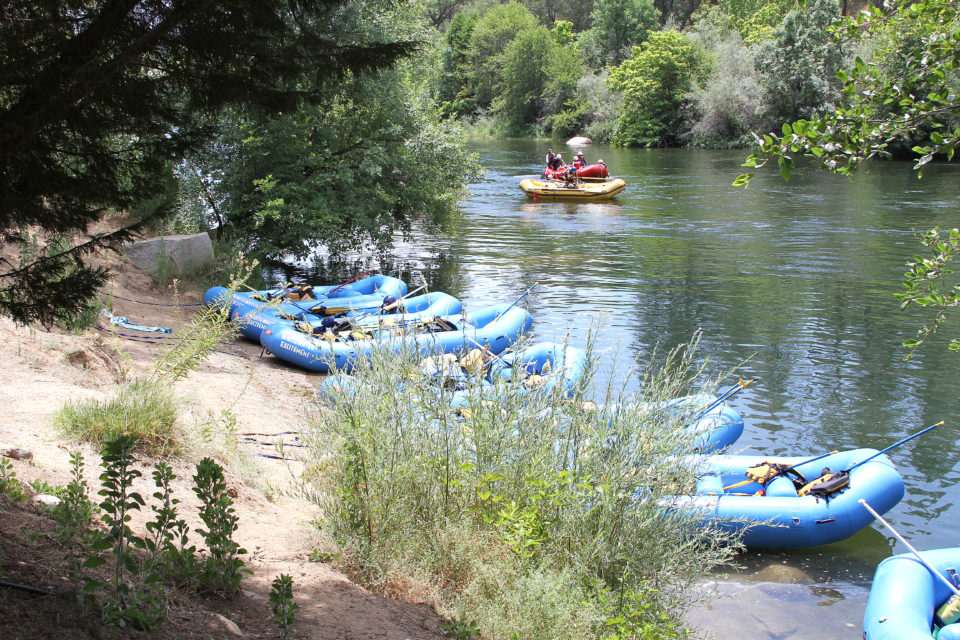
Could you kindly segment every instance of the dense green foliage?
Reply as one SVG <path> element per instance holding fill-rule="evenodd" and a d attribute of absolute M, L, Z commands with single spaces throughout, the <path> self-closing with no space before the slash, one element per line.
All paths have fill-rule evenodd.
<path fill-rule="evenodd" d="M 377 144 L 407 145 L 408 152 L 380 158 L 382 172 L 369 160 L 347 159 L 363 166 L 358 178 L 334 185 L 342 192 L 358 186 L 364 190 L 343 198 L 362 203 L 373 192 L 382 209 L 371 214 L 357 207 L 343 213 L 337 228 L 346 235 L 390 232 L 382 227 L 384 201 L 400 229 L 414 214 L 432 219 L 448 212 L 467 173 L 436 175 L 450 160 L 451 135 L 443 133 L 433 145 L 430 114 L 418 89 L 406 95 L 394 86 L 386 100 L 403 104 L 397 122 L 389 122 L 370 105 L 370 74 L 390 68 L 431 39 L 423 26 L 420 4 L 342 0 L 272 0 L 241 4 L 221 2 L 36 3 L 7 0 L 0 11 L 0 244 L 4 257 L 0 280 L 0 310 L 20 321 L 62 321 L 79 313 L 107 276 L 107 269 L 88 265 L 83 258 L 129 236 L 131 225 L 106 234 L 92 227 L 111 209 L 133 215 L 170 215 L 177 201 L 170 178 L 174 169 L 193 184 L 192 201 L 204 200 L 201 217 L 223 218 L 209 190 L 224 177 L 243 178 L 201 172 L 208 167 L 183 161 L 188 154 L 213 155 L 236 152 L 239 132 L 249 127 L 257 136 L 285 123 L 317 124 L 319 150 L 303 140 L 291 151 L 345 153 L 358 137 L 371 133 Z M 243 183 L 243 190 L 293 190 L 303 176 L 281 165 L 274 173 L 261 162 L 256 184 Z M 242 212 L 264 224 L 283 213 L 275 196 Z M 350 142 L 330 141 L 330 131 L 353 129 L 364 116 L 375 116 L 370 131 L 355 131 Z M 395 190 L 414 171 L 398 164 L 416 162 L 427 176 L 413 189 Z M 259 227 L 234 225 L 254 247 Z M 308 205 L 299 204 L 293 215 L 309 216 Z M 464 167 L 462 153 L 455 149 L 453 166 Z M 415 111 L 422 122 L 413 123 L 409 111 Z"/>
<path fill-rule="evenodd" d="M 278 258 L 288 254 L 304 257 L 321 244 L 334 252 L 371 245 L 381 248 L 390 244 L 396 231 L 409 231 L 418 220 L 427 228 L 440 229 L 452 219 L 465 181 L 477 174 L 474 162 L 460 147 L 452 124 L 441 122 L 429 97 L 413 83 L 413 70 L 395 69 L 367 75 L 345 77 L 320 103 L 292 114 L 254 121 L 236 115 L 230 128 L 215 146 L 191 159 L 202 173 L 219 177 L 207 190 L 229 238 L 244 242 L 246 251 Z"/>
<path fill-rule="evenodd" d="M 814 0 L 799 4 L 790 0 L 721 0 L 717 3 L 683 2 L 650 3 L 645 0 L 594 0 L 588 18 L 551 22 L 539 4 L 530 0 L 486 7 L 482 3 L 452 17 L 442 43 L 445 74 L 438 83 L 437 96 L 446 115 L 484 122 L 485 129 L 503 134 L 531 133 L 558 136 L 586 134 L 596 141 L 633 145 L 746 146 L 752 132 L 779 129 L 783 121 L 824 117 L 838 136 L 877 137 L 872 155 L 919 146 L 933 154 L 950 152 L 954 138 L 938 128 L 956 128 L 952 98 L 958 85 L 954 62 L 957 0 L 927 0 L 881 11 L 877 8 L 841 24 L 840 5 L 834 0 Z M 832 162 L 860 163 L 861 155 L 845 153 L 842 140 L 825 157 Z M 905 118 L 895 118 L 900 101 L 913 101 Z M 551 52 L 541 28 L 551 28 L 557 47 Z M 610 78 L 605 95 L 599 89 L 597 78 Z M 563 11 L 548 14 L 554 21 Z M 867 115 L 882 116 L 873 122 Z"/>
<path fill-rule="evenodd" d="M 466 404 L 456 411 L 450 405 L 452 391 L 421 371 L 421 354 L 385 352 L 359 362 L 344 390 L 332 390 L 306 439 L 307 454 L 303 488 L 323 506 L 322 530 L 337 545 L 340 566 L 365 585 L 426 598 L 460 630 L 478 629 L 483 637 L 546 640 L 594 638 L 643 638 L 667 640 L 686 637 L 677 621 L 693 595 L 687 591 L 734 551 L 729 539 L 703 523 L 696 513 L 668 508 L 672 495 L 695 480 L 697 469 L 677 461 L 692 449 L 695 434 L 682 426 L 689 416 L 663 408 L 669 399 L 683 396 L 702 372 L 693 362 L 694 344 L 671 353 L 662 368 L 637 372 L 642 390 L 634 397 L 609 388 L 603 410 L 583 402 L 598 360 L 592 356 L 587 375 L 572 387 L 572 398 L 564 397 L 563 368 L 546 374 L 559 380 L 551 392 L 537 391 L 535 380 L 517 375 L 494 394 L 480 386 L 480 376 L 464 379 Z"/>
<path fill-rule="evenodd" d="M 596 0 L 591 16 L 592 27 L 582 35 L 583 46 L 587 58 L 593 66 L 598 68 L 607 65 L 618 65 L 630 56 L 634 47 L 646 41 L 649 33 L 659 26 L 657 20 L 658 16 L 651 0 Z"/>
<path fill-rule="evenodd" d="M 765 71 L 762 77 L 766 95 L 766 108 L 769 119 L 775 121 L 793 120 L 802 117 L 812 117 L 831 109 L 839 95 L 836 73 L 840 69 L 841 49 L 836 47 L 828 30 L 839 18 L 839 7 L 835 0 L 811 0 L 805 7 L 788 13 L 781 26 L 772 32 L 772 37 L 761 44 L 757 54 L 757 65 Z"/>
<path fill-rule="evenodd" d="M 702 59 L 693 43 L 683 34 L 673 31 L 661 31 L 650 34 L 649 41 L 634 49 L 633 56 L 621 65 L 611 69 L 610 82 L 612 88 L 624 93 L 624 102 L 614 140 L 620 144 L 636 146 L 659 146 L 675 143 L 683 100 L 702 71 Z"/>

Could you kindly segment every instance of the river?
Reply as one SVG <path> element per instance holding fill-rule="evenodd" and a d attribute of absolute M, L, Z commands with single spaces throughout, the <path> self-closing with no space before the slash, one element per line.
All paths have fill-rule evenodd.
<path fill-rule="evenodd" d="M 960 498 L 957 445 L 960 429 L 959 354 L 946 349 L 947 336 L 960 336 L 957 320 L 908 361 L 902 341 L 914 335 L 923 314 L 900 310 L 896 297 L 907 259 L 921 250 L 912 231 L 960 224 L 960 165 L 929 166 L 921 182 L 905 163 L 885 163 L 852 180 L 805 168 L 785 184 L 775 170 L 761 172 L 748 189 L 731 187 L 745 153 L 692 150 L 627 150 L 595 145 L 584 148 L 589 163 L 602 156 L 613 174 L 628 181 L 627 191 L 608 203 L 533 203 L 516 186 L 521 178 L 539 174 L 547 144 L 520 140 L 473 144 L 488 174 L 473 186 L 455 237 L 413 237 L 376 264 L 405 277 L 419 269 L 433 290 L 446 290 L 469 307 L 517 299 L 534 282 L 541 283 L 524 301 L 534 318 L 533 337 L 585 343 L 588 326 L 599 316 L 598 348 L 617 355 L 623 366 L 605 375 L 615 377 L 633 357 L 646 363 L 654 352 L 688 341 L 697 329 L 702 331 L 700 354 L 709 358 L 708 371 L 715 376 L 740 366 L 739 375 L 761 379 L 731 402 L 745 417 L 746 430 L 732 452 L 802 455 L 859 447 L 883 447 L 942 419 L 948 424 L 890 452 L 908 487 L 904 500 L 887 515 L 890 522 L 920 549 L 957 545 L 953 506 Z M 907 551 L 877 525 L 840 544 L 799 552 L 752 552 L 740 557 L 744 568 L 719 575 L 706 587 L 723 596 L 689 614 L 690 623 L 717 638 L 857 638 L 875 565 L 892 552 Z M 369 263 L 358 257 L 299 266 L 299 274 L 314 282 L 343 281 Z"/>

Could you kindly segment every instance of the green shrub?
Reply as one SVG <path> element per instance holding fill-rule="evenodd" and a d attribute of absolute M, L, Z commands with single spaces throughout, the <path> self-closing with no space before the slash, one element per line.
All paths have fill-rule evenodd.
<path fill-rule="evenodd" d="M 608 389 L 603 410 L 591 410 L 581 403 L 592 375 L 586 375 L 568 399 L 557 390 L 548 394 L 527 393 L 522 384 L 504 384 L 494 400 L 470 387 L 468 406 L 456 412 L 449 408 L 450 393 L 417 375 L 418 359 L 411 354 L 377 355 L 359 364 L 355 373 L 361 382 L 322 412 L 308 441 L 307 490 L 318 499 L 325 513 L 324 531 L 340 545 L 343 568 L 370 587 L 392 592 L 407 589 L 421 596 L 427 592 L 440 613 L 451 619 L 476 620 L 483 636 L 536 639 L 601 637 L 611 631 L 604 621 L 625 619 L 618 629 L 651 627 L 672 638 L 687 598 L 685 589 L 731 555 L 730 541 L 691 515 L 664 507 L 671 495 L 694 483 L 696 470 L 676 461 L 691 448 L 691 433 L 681 427 L 682 417 L 663 409 L 666 400 L 684 395 L 703 371 L 693 366 L 695 342 L 668 355 L 663 366 L 640 371 L 640 393 L 623 397 L 621 389 Z M 627 595 L 643 591 L 643 608 Z"/>
<path fill-rule="evenodd" d="M 168 384 L 149 380 L 139 379 L 119 387 L 105 401 L 91 400 L 67 404 L 54 415 L 54 424 L 66 434 L 79 440 L 100 443 L 113 439 L 120 435 L 128 435 L 136 439 L 140 448 L 150 454 L 167 455 L 176 453 L 182 449 L 183 441 L 178 422 L 178 417 L 181 404 Z"/>

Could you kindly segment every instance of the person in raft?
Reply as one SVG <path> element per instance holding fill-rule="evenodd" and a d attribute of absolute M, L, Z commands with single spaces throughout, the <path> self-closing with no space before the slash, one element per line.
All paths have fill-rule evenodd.
<path fill-rule="evenodd" d="M 546 155 L 546 165 L 547 167 L 551 167 L 555 157 L 556 157 L 553 150 L 552 149 L 548 149 L 548 151 Z"/>
<path fill-rule="evenodd" d="M 575 187 L 579 185 L 581 181 L 577 175 L 576 168 L 572 165 L 566 168 L 566 170 L 563 177 L 565 182 L 565 186 L 571 187 Z"/>
<path fill-rule="evenodd" d="M 553 170 L 558 170 L 564 166 L 564 163 L 562 158 L 562 154 L 556 154 L 550 167 Z"/>
<path fill-rule="evenodd" d="M 572 164 L 576 169 L 580 169 L 586 166 L 586 162 L 582 151 L 577 154 Z"/>

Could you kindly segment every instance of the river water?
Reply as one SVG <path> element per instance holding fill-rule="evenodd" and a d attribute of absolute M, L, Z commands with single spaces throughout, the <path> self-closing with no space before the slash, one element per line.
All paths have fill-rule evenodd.
<path fill-rule="evenodd" d="M 598 346 L 624 363 L 688 341 L 697 329 L 703 332 L 699 353 L 709 359 L 708 371 L 715 376 L 740 366 L 739 376 L 761 378 L 731 402 L 745 417 L 746 430 L 732 452 L 804 455 L 858 447 L 882 448 L 941 419 L 948 424 L 890 452 L 908 487 L 904 500 L 887 515 L 890 522 L 920 549 L 959 545 L 954 506 L 960 499 L 957 443 L 960 432 L 960 354 L 946 351 L 946 336 L 960 336 L 958 321 L 908 361 L 901 342 L 916 333 L 921 313 L 901 310 L 895 297 L 907 260 L 921 249 L 912 231 L 960 224 L 960 165 L 930 166 L 919 182 L 907 164 L 889 162 L 851 180 L 804 168 L 785 184 L 774 169 L 758 175 L 749 189 L 731 187 L 745 153 L 689 150 L 627 150 L 594 145 L 584 149 L 589 163 L 602 156 L 613 174 L 628 181 L 627 190 L 610 203 L 531 203 L 516 187 L 521 178 L 539 174 L 547 145 L 530 141 L 498 141 L 473 145 L 488 173 L 473 186 L 455 237 L 415 237 L 373 265 L 406 277 L 412 269 L 422 271 L 432 290 L 446 290 L 469 307 L 517 299 L 533 282 L 541 283 L 524 301 L 534 318 L 533 337 L 585 343 L 588 326 L 600 317 Z M 907 551 L 877 525 L 842 543 L 806 551 L 749 553 L 741 557 L 742 569 L 721 574 L 706 587 L 722 597 L 691 612 L 690 622 L 715 638 L 858 638 L 873 569 L 889 553 Z M 299 274 L 312 282 L 342 282 L 370 263 L 359 257 L 299 266 Z"/>

